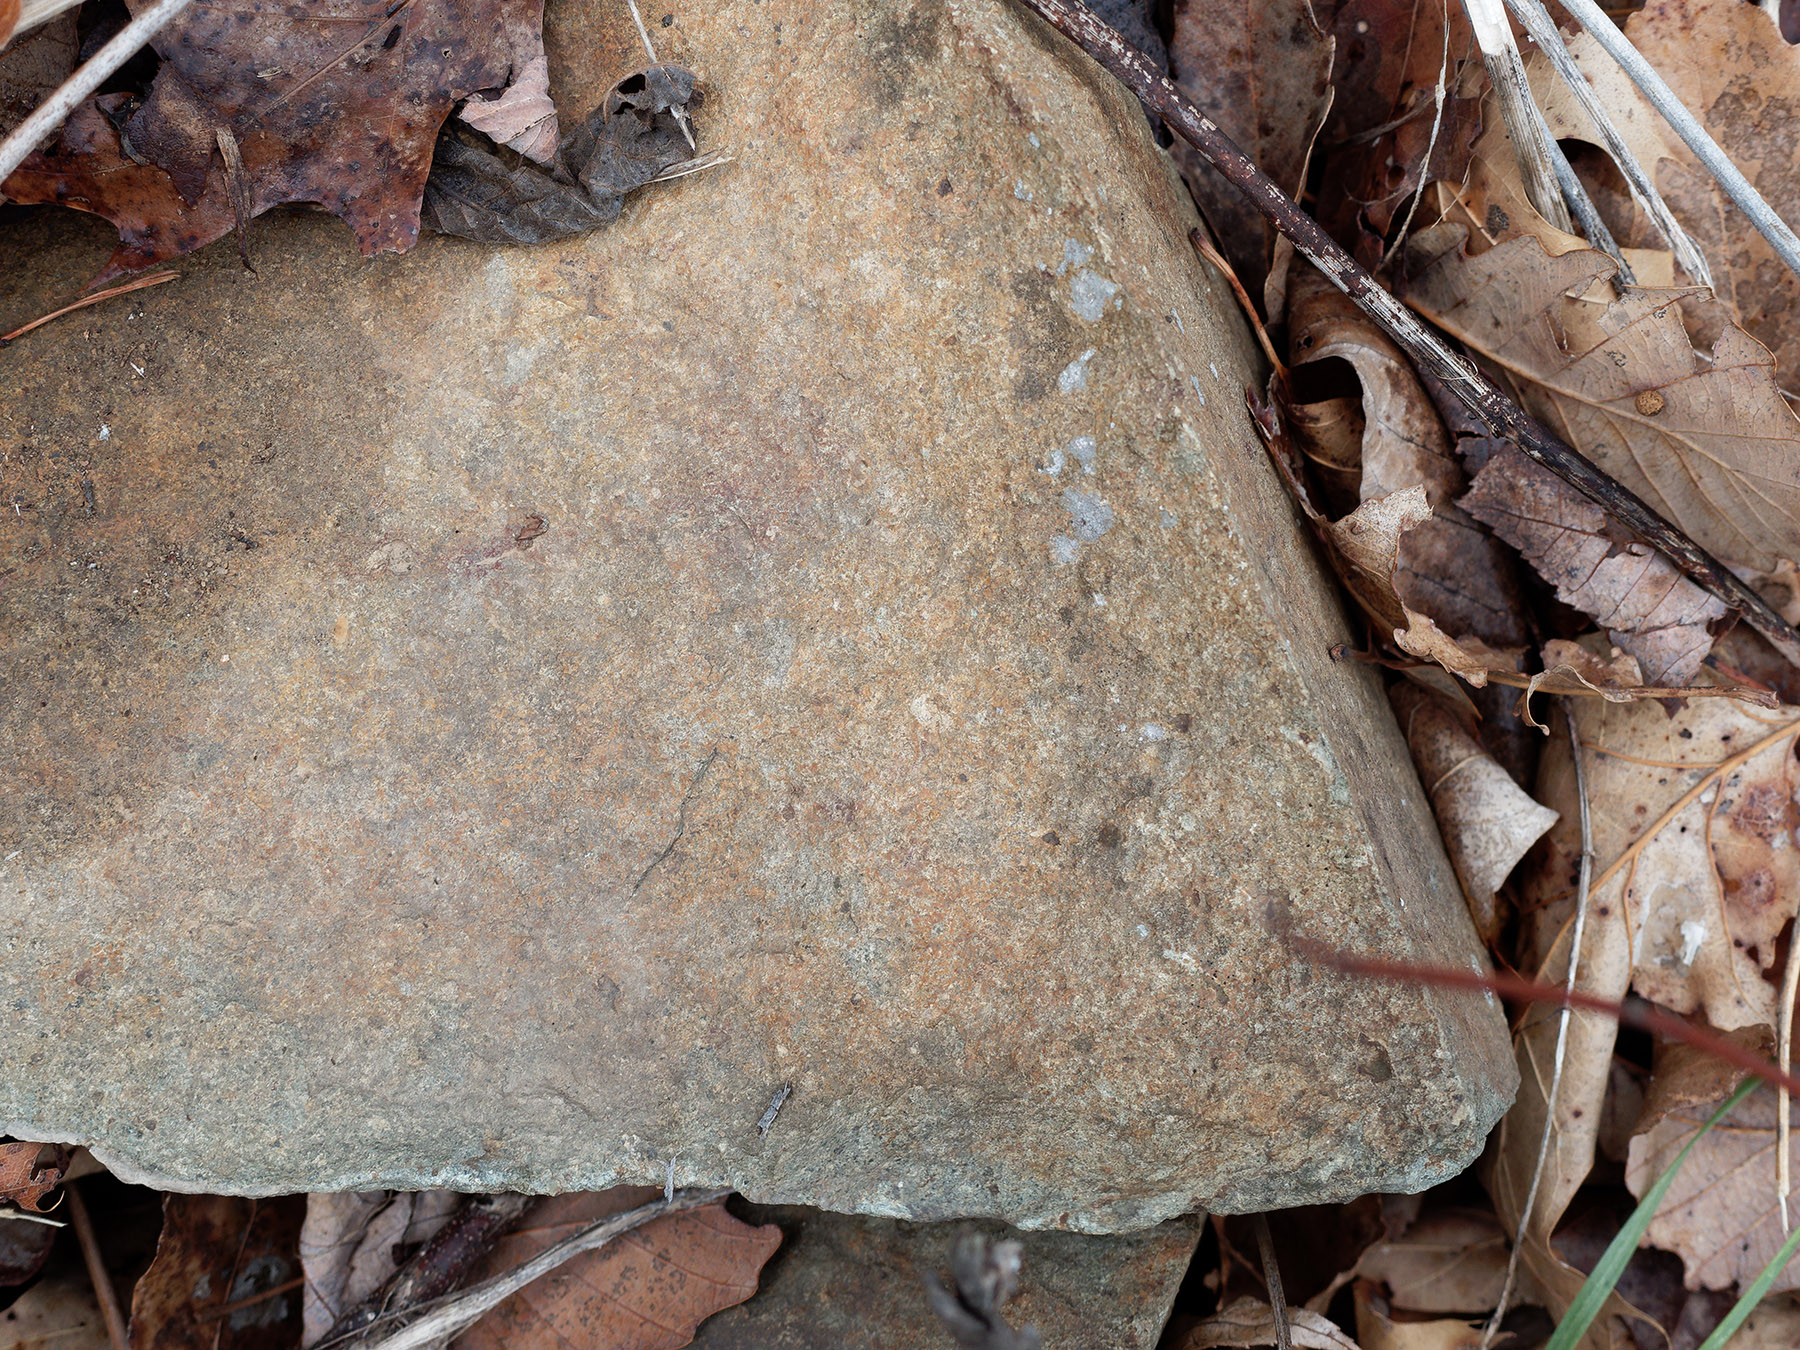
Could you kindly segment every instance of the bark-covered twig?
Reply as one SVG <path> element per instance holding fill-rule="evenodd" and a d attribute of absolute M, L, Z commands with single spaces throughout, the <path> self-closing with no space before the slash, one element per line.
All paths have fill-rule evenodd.
<path fill-rule="evenodd" d="M 1649 505 L 1531 417 L 1384 288 L 1264 174 L 1225 133 L 1108 26 L 1075 0 L 1020 0 L 1024 4 L 1082 47 L 1248 198 L 1305 257 L 1373 319 L 1424 370 L 1437 378 L 1480 419 L 1493 437 L 1513 442 L 1525 455 L 1557 475 L 1670 558 L 1690 579 L 1737 611 L 1789 661 L 1800 667 L 1800 635 L 1754 590 Z"/>
<path fill-rule="evenodd" d="M 1272 1235 L 1266 1213 L 1257 1213 L 1252 1219 L 1271 1309 L 1276 1339 L 1276 1350 L 1293 1350 L 1293 1340 L 1289 1322 L 1287 1306 Z"/>

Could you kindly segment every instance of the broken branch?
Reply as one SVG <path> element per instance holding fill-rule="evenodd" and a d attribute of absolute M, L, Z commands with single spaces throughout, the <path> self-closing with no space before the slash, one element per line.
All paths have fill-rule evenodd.
<path fill-rule="evenodd" d="M 1118 33 L 1075 0 L 1021 0 L 1030 9 L 1066 35 L 1118 79 L 1249 199 L 1301 253 L 1367 314 L 1429 374 L 1437 378 L 1480 419 L 1494 438 L 1512 442 L 1527 456 L 1564 480 L 1670 558 L 1690 578 L 1738 612 L 1790 662 L 1800 667 L 1800 634 L 1746 583 L 1636 495 L 1535 420 L 1384 288 L 1248 158 L 1246 154 Z"/>

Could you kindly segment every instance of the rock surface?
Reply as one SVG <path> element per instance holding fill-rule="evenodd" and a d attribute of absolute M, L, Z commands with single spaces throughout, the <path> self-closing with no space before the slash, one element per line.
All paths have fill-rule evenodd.
<path fill-rule="evenodd" d="M 1254 1209 L 1424 1186 L 1467 1164 L 1510 1096 L 1514 1069 L 1497 1007 L 1322 973 L 1270 938 L 1265 908 L 1284 899 L 1308 934 L 1349 949 L 1463 963 L 1477 949 L 1400 738 L 1369 671 L 1328 660 L 1344 623 L 1244 414 L 1255 355 L 1230 299 L 1184 242 L 1194 214 L 1128 95 L 1005 0 L 896 5 L 734 0 L 677 12 L 658 40 L 709 84 L 702 143 L 734 148 L 735 164 L 635 198 L 616 226 L 570 244 L 512 251 L 432 238 L 408 256 L 360 261 L 341 225 L 299 212 L 256 222 L 254 276 L 217 246 L 173 284 L 58 320 L 4 354 L 14 391 L 0 416 L 0 889 L 8 1034 L 0 1044 L 0 1130 L 86 1142 L 118 1172 L 172 1188 L 257 1193 L 369 1187 L 602 1188 L 623 1181 L 735 1184 L 750 1198 L 920 1219 L 983 1213 L 1029 1227 L 1132 1230 L 1194 1208 Z M 106 255 L 98 230 L 47 213 L 5 224 L 0 319 L 31 318 L 80 285 Z M 621 6 L 551 6 L 555 89 L 582 109 L 637 57 Z M 757 1124 L 780 1084 L 794 1090 L 765 1136 Z"/>
<path fill-rule="evenodd" d="M 1037 1327 L 1045 1345 L 1060 1350 L 1154 1350 L 1198 1242 L 1202 1220 L 1190 1215 L 1130 1235 L 1098 1236 L 1047 1232 L 1023 1233 L 992 1221 L 927 1224 L 828 1213 L 800 1207 L 746 1206 L 739 1213 L 749 1222 L 779 1224 L 784 1242 L 763 1270 L 756 1297 L 708 1318 L 693 1342 L 695 1350 L 887 1350 L 891 1347 L 951 1347 L 953 1339 L 932 1314 L 922 1286 L 922 1272 L 931 1271 L 948 1282 L 952 1246 L 960 1233 L 971 1230 L 1021 1242 L 1020 1293 L 1005 1311 L 1014 1328 Z"/>

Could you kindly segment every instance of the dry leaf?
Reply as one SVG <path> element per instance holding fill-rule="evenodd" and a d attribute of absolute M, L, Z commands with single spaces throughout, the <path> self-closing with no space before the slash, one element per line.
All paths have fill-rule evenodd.
<path fill-rule="evenodd" d="M 1169 57 L 1175 81 L 1204 114 L 1225 130 L 1284 191 L 1296 196 L 1304 184 L 1311 147 L 1331 104 L 1332 40 L 1320 27 L 1308 0 L 1175 0 Z M 1174 153 L 1226 258 L 1249 293 L 1260 293 L 1276 235 L 1263 216 L 1185 144 L 1177 142 Z"/>
<path fill-rule="evenodd" d="M 1521 386 L 1527 406 L 1580 450 L 1724 561 L 1765 573 L 1800 552 L 1800 423 L 1779 394 L 1767 349 L 1728 327 L 1707 361 L 1692 349 L 1677 306 L 1681 292 L 1634 290 L 1621 297 L 1577 298 L 1613 269 L 1605 255 L 1580 248 L 1553 258 L 1533 236 L 1510 239 L 1473 258 L 1464 249 L 1465 230 L 1444 224 L 1416 236 L 1409 251 L 1408 301 L 1439 325 L 1504 368 Z"/>
<path fill-rule="evenodd" d="M 750 1227 L 730 1215 L 720 1204 L 656 1219 L 596 1251 L 578 1255 L 497 1306 L 458 1338 L 457 1350 L 561 1350 L 572 1344 L 586 1350 L 671 1350 L 688 1344 L 701 1320 L 750 1297 L 756 1290 L 758 1273 L 781 1241 L 777 1226 Z M 623 1187 L 603 1192 L 548 1197 L 538 1203 L 519 1226 L 499 1241 L 471 1276 L 475 1281 L 509 1270 L 563 1238 L 605 1216 L 632 1208 L 656 1194 L 643 1188 Z"/>
<path fill-rule="evenodd" d="M 17 202 L 60 202 L 104 216 L 120 228 L 122 242 L 103 277 L 165 260 L 217 239 L 236 224 L 224 178 L 213 168 L 203 174 L 204 191 L 191 203 L 144 177 L 158 173 L 192 175 L 197 165 L 211 165 L 215 124 L 229 127 L 240 147 L 258 214 L 284 202 L 314 202 L 347 221 L 365 254 L 410 248 L 418 234 L 420 204 L 439 128 L 458 99 L 505 84 L 509 74 L 541 55 L 541 0 L 415 0 L 386 16 L 379 6 L 366 21 L 260 1 L 241 7 L 190 6 L 152 40 L 171 79 L 158 79 L 138 117 L 188 132 L 157 143 L 155 167 L 135 164 L 91 127 L 73 139 L 66 131 L 52 154 L 34 156 L 0 188 Z M 112 107 L 105 96 L 82 105 L 89 110 Z M 173 106 L 196 97 L 207 111 Z"/>
<path fill-rule="evenodd" d="M 28 1289 L 0 1314 L 0 1344 L 7 1350 L 114 1350 L 108 1336 L 105 1319 L 85 1270 L 77 1267 L 55 1272 Z"/>
<path fill-rule="evenodd" d="M 438 1190 L 421 1192 L 317 1193 L 308 1196 L 306 1214 L 297 1245 L 304 1278 L 302 1345 L 311 1346 L 319 1342 L 344 1313 L 362 1304 L 397 1271 L 400 1250 L 416 1248 L 434 1236 L 463 1201 L 461 1195 L 453 1191 Z"/>
<path fill-rule="evenodd" d="M 513 81 L 497 98 L 487 99 L 478 95 L 467 100 L 459 115 L 461 120 L 497 143 L 545 166 L 553 162 L 559 139 L 557 111 L 549 91 L 548 57 L 541 51 L 541 30 L 538 39 L 539 50 L 515 75 Z"/>
<path fill-rule="evenodd" d="M 1749 1316 L 1738 1332 L 1728 1341 L 1726 1350 L 1791 1350 L 1800 1343 L 1800 1303 L 1790 1296 L 1765 1299 Z"/>
<path fill-rule="evenodd" d="M 1494 893 L 1533 844 L 1557 821 L 1557 813 L 1538 804 L 1501 768 L 1447 706 L 1414 685 L 1401 684 L 1389 693 L 1454 867 L 1483 940 L 1492 941 L 1500 929 Z"/>
<path fill-rule="evenodd" d="M 1362 389 L 1359 500 L 1365 501 L 1422 485 L 1433 515 L 1407 530 L 1400 543 L 1393 578 L 1395 591 L 1406 607 L 1427 615 L 1448 632 L 1501 647 L 1525 645 L 1529 638 L 1513 562 L 1507 551 L 1454 504 L 1467 482 L 1435 407 L 1400 350 L 1314 267 L 1297 268 L 1289 283 L 1290 358 L 1298 385 L 1309 365 L 1340 360 L 1351 366 Z"/>
<path fill-rule="evenodd" d="M 27 1211 L 41 1212 L 46 1208 L 41 1201 L 64 1180 L 70 1161 L 69 1150 L 59 1145 L 47 1145 L 29 1142 L 0 1142 L 0 1203 L 14 1204 Z"/>
<path fill-rule="evenodd" d="M 1237 1300 L 1218 1313 L 1195 1324 L 1179 1343 L 1179 1350 L 1205 1350 L 1209 1347 L 1249 1347 L 1274 1345 L 1276 1336 L 1273 1308 L 1267 1303 L 1248 1296 Z M 1308 1350 L 1359 1350 L 1357 1344 L 1324 1315 L 1302 1308 L 1289 1307 L 1287 1311 L 1293 1345 Z"/>
<path fill-rule="evenodd" d="M 1800 221 L 1800 175 L 1795 175 L 1795 128 L 1800 125 L 1800 57 L 1762 13 L 1738 0 L 1652 0 L 1625 21 L 1626 35 L 1784 220 Z M 1727 315 L 1774 354 L 1783 384 L 1792 391 L 1800 368 L 1800 283 L 1615 64 L 1584 34 L 1571 38 L 1569 48 L 1670 207 L 1705 256 Z M 1554 135 L 1600 144 L 1590 120 L 1551 74 L 1533 80 Z M 1660 243 L 1647 219 L 1637 212 L 1622 225 L 1621 241 Z"/>
<path fill-rule="evenodd" d="M 1363 1350 L 1477 1350 L 1482 1340 L 1482 1327 L 1455 1320 L 1436 1320 L 1421 1322 L 1395 1321 L 1390 1318 L 1366 1280 L 1356 1285 L 1354 1302 L 1358 1340 Z"/>
<path fill-rule="evenodd" d="M 1784 1241 L 1776 1195 L 1777 1098 L 1774 1088 L 1762 1087 L 1746 1098 L 1696 1144 L 1650 1224 L 1646 1240 L 1682 1257 L 1688 1288 L 1724 1289 L 1754 1280 Z M 1673 1110 L 1647 1132 L 1632 1139 L 1625 1184 L 1639 1197 L 1719 1105 L 1716 1100 Z M 1791 1263 L 1772 1285 L 1772 1293 L 1800 1289 L 1800 1263 Z"/>
<path fill-rule="evenodd" d="M 1563 602 L 1592 616 L 1616 643 L 1642 664 L 1641 684 L 1680 685 L 1692 682 L 1712 645 L 1711 628 L 1728 614 L 1724 604 L 1687 579 L 1666 557 L 1647 546 L 1620 537 L 1602 509 L 1509 446 L 1491 456 L 1460 504 L 1515 548 L 1552 585 Z"/>
<path fill-rule="evenodd" d="M 164 1198 L 164 1222 L 153 1262 L 132 1291 L 129 1340 L 133 1350 L 275 1350 L 300 1343 L 299 1290 L 269 1293 L 299 1277 L 298 1238 L 306 1207 L 304 1197 L 290 1196 L 261 1200 L 222 1196 L 167 1194 Z M 207 1316 L 225 1304 L 244 1304 L 225 1316 Z"/>
<path fill-rule="evenodd" d="M 34 1278 L 44 1266 L 55 1243 L 58 1228 L 47 1224 L 0 1220 L 0 1291 L 23 1284 Z"/>
<path fill-rule="evenodd" d="M 1463 72 L 1479 70 L 1472 33 L 1460 4 L 1421 4 L 1414 0 L 1346 0 L 1336 8 L 1330 28 L 1338 44 L 1334 83 L 1336 95 L 1324 140 L 1336 147 L 1328 163 L 1322 198 L 1328 207 L 1340 202 L 1359 213 L 1374 236 L 1385 235 L 1420 184 L 1437 114 L 1435 90 L 1441 75 L 1446 85 L 1446 101 L 1431 157 L 1431 176 L 1456 182 L 1462 179 L 1470 150 L 1481 127 L 1480 99 L 1466 96 Z"/>
<path fill-rule="evenodd" d="M 1392 1307 L 1413 1312 L 1479 1314 L 1493 1309 L 1499 1298 L 1508 1258 L 1507 1238 L 1494 1214 L 1482 1210 L 1459 1208 L 1426 1210 L 1400 1238 L 1374 1243 L 1363 1255 L 1356 1268 L 1359 1276 L 1384 1283 Z"/>

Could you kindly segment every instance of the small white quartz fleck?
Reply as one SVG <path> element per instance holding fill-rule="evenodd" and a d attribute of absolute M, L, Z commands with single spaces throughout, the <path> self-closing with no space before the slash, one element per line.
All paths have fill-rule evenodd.
<path fill-rule="evenodd" d="M 1068 364 L 1058 376 L 1057 383 L 1059 391 L 1065 395 L 1083 390 L 1087 387 L 1087 365 L 1097 353 L 1097 349 L 1089 348 Z"/>

